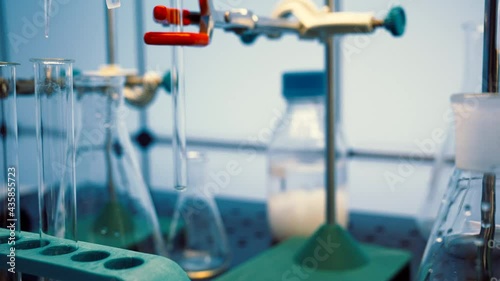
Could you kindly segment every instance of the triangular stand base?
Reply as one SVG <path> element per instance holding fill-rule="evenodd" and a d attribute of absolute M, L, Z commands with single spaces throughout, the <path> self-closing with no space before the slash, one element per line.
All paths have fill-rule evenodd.
<path fill-rule="evenodd" d="M 348 232 L 338 225 L 325 225 L 320 227 L 306 242 L 299 250 L 293 260 L 299 265 L 324 270 L 348 270 L 357 268 L 365 265 L 369 262 L 369 258 L 360 246 L 358 242 L 354 240 Z"/>

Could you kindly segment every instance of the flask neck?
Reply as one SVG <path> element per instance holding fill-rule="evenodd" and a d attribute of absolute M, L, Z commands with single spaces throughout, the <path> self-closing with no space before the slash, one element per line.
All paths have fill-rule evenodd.
<path fill-rule="evenodd" d="M 103 145 L 108 146 L 112 143 L 114 139 L 122 139 L 120 135 L 124 136 L 128 135 L 124 121 L 125 113 L 123 90 L 124 81 L 123 77 L 94 77 L 91 79 L 84 79 L 75 83 L 77 92 L 76 113 L 77 136 L 79 148 L 90 146 L 99 146 Z"/>
<path fill-rule="evenodd" d="M 293 99 L 287 99 L 287 106 L 286 113 L 281 120 L 279 125 L 275 129 L 270 145 L 270 149 L 276 148 L 291 149 L 308 149 L 312 148 L 322 149 L 324 146 L 324 104 L 321 99 L 304 98 L 300 99 L 295 98 Z"/>
<path fill-rule="evenodd" d="M 120 123 L 119 121 L 123 119 L 124 107 L 124 99 L 123 95 L 124 77 L 111 77 L 91 76 L 82 78 L 76 82 L 78 116 L 80 120 L 78 124 L 82 127 L 103 128 L 111 128 Z"/>
<path fill-rule="evenodd" d="M 298 129 L 303 132 L 308 131 L 313 135 L 317 135 L 322 138 L 324 134 L 324 97 L 320 97 L 298 98 L 286 100 L 288 101 L 287 111 L 284 123 L 289 125 L 291 129 Z"/>
<path fill-rule="evenodd" d="M 110 93 L 88 92 L 83 95 L 78 97 L 78 105 L 81 116 L 82 126 L 85 127 L 111 127 L 114 123 L 122 118 L 124 109 L 123 104 L 123 98 L 122 93 L 118 91 L 114 93 Z"/>

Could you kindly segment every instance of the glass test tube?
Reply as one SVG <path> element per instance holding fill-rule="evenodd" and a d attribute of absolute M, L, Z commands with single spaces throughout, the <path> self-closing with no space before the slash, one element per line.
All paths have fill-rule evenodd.
<path fill-rule="evenodd" d="M 5 243 L 9 242 L 19 237 L 20 231 L 20 212 L 18 183 L 18 134 L 17 123 L 16 100 L 16 66 L 19 64 L 6 62 L 0 62 L 0 139 L 1 143 L 0 148 L 0 186 L 2 187 L 1 196 L 2 208 L 0 212 L 0 227 L 9 229 L 11 234 L 7 237 L 2 237 L 0 242 Z"/>
<path fill-rule="evenodd" d="M 171 82 L 172 87 L 171 91 L 173 102 L 173 121 L 174 119 L 172 144 L 174 157 L 174 185 L 177 190 L 184 190 L 187 186 L 187 158 L 185 112 L 185 91 L 184 68 L 183 46 L 173 46 L 172 53 Z M 183 32 L 182 22 L 183 24 L 182 13 L 177 13 L 176 15 L 178 18 L 174 21 L 180 23 L 177 25 L 172 25 L 172 32 Z M 171 0 L 171 7 L 180 11 L 183 10 L 183 0 Z"/>
<path fill-rule="evenodd" d="M 36 117 L 37 121 L 36 125 L 38 148 L 38 174 L 39 196 L 40 226 L 40 236 L 42 243 L 50 236 L 64 238 L 69 246 L 76 248 L 76 197 L 75 174 L 75 153 L 74 104 L 72 65 L 74 61 L 63 59 L 31 59 L 34 65 L 35 79 Z"/>
<path fill-rule="evenodd" d="M 0 227 L 5 228 L 9 230 L 8 235 L 0 237 L 0 244 L 7 243 L 15 248 L 15 244 L 20 237 L 20 229 L 21 224 L 20 217 L 19 183 L 18 172 L 18 134 L 17 123 L 16 98 L 16 63 L 0 62 L 0 163 L 0 181 L 1 193 L 0 197 L 1 203 L 0 220 Z M 21 280 L 21 274 L 18 272 L 13 273 L 6 270 L 0 270 L 0 280 L 5 281 Z M 8 258 L 7 264 L 10 268 L 14 265 L 9 264 L 10 258 Z"/>
<path fill-rule="evenodd" d="M 44 8 L 45 26 L 45 37 L 47 38 L 49 37 L 49 33 L 50 17 L 51 17 L 50 12 L 51 6 L 52 4 L 52 0 L 45 0 L 44 3 Z"/>

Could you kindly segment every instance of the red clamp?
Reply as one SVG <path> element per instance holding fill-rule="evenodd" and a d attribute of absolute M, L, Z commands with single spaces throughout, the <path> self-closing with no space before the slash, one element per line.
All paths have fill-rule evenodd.
<path fill-rule="evenodd" d="M 145 43 L 151 45 L 171 45 L 194 46 L 207 46 L 210 42 L 210 26 L 208 21 L 211 20 L 210 8 L 208 2 L 210 0 L 199 0 L 200 12 L 198 13 L 185 10 L 182 11 L 182 21 L 183 25 L 199 25 L 199 33 L 189 32 L 147 32 L 144 36 Z M 163 6 L 156 6 L 153 12 L 153 16 L 156 22 L 161 23 L 178 25 L 181 21 L 181 15 L 179 9 L 170 8 Z"/>

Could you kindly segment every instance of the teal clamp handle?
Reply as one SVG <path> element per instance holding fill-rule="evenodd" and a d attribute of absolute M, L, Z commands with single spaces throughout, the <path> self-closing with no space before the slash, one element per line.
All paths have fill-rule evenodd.
<path fill-rule="evenodd" d="M 78 248 L 72 247 L 68 240 L 51 237 L 47 239 L 45 243 L 40 243 L 40 235 L 23 231 L 12 246 L 8 244 L 9 230 L 0 228 L 0 269 L 8 270 L 15 265 L 15 272 L 19 272 L 52 279 L 72 281 L 107 281 L 111 280 L 118 281 L 189 281 L 187 274 L 174 262 L 164 257 L 84 242 L 78 242 Z"/>
<path fill-rule="evenodd" d="M 165 73 L 162 79 L 161 84 L 160 84 L 167 93 L 171 93 L 172 88 L 171 85 L 171 75 L 170 71 L 169 71 Z"/>
<path fill-rule="evenodd" d="M 403 35 L 405 31 L 406 27 L 406 17 L 404 9 L 401 7 L 393 7 L 389 12 L 387 16 L 384 21 L 384 27 L 389 31 L 390 31 L 392 35 L 398 37 Z"/>

